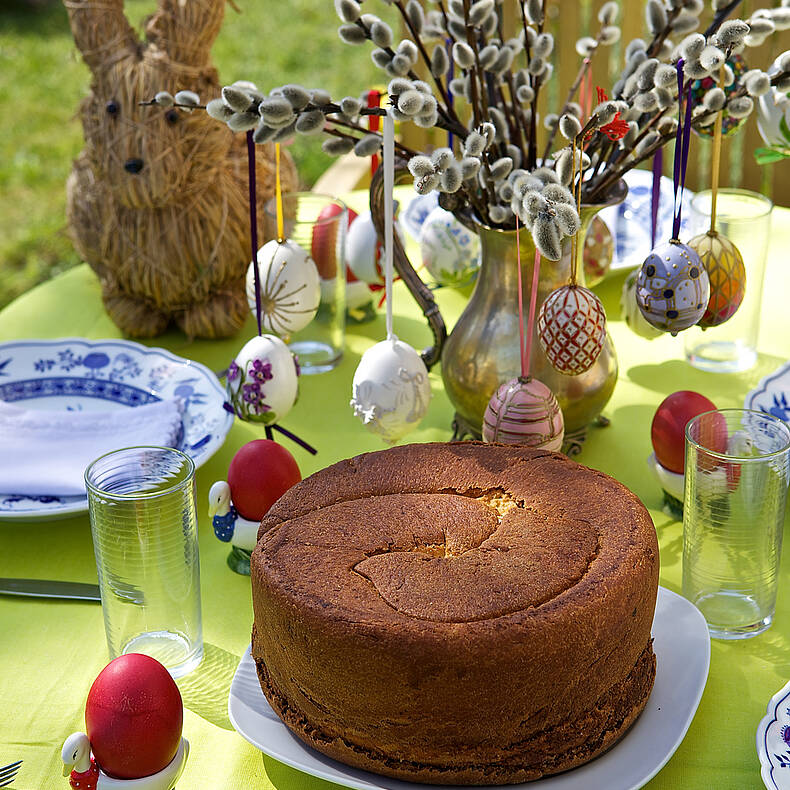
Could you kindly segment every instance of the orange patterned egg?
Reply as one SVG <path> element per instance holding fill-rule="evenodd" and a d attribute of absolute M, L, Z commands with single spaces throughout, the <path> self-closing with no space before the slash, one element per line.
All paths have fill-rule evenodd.
<path fill-rule="evenodd" d="M 565 285 L 553 291 L 542 304 L 538 313 L 537 327 L 540 344 L 552 366 L 560 372 L 570 375 L 578 375 L 585 372 L 592 366 L 602 350 L 606 337 L 606 317 L 604 309 L 598 297 L 589 289 L 576 285 Z"/>
<path fill-rule="evenodd" d="M 610 229 L 600 217 L 596 216 L 593 219 L 585 237 L 583 249 L 583 267 L 587 286 L 592 287 L 601 282 L 608 272 L 614 258 L 614 241 Z"/>
<path fill-rule="evenodd" d="M 689 241 L 688 246 L 695 250 L 708 274 L 710 285 L 710 294 L 706 310 L 697 324 L 704 329 L 722 324 L 734 315 L 744 298 L 746 275 L 743 259 L 737 248 L 728 238 L 714 231 L 700 234 Z"/>

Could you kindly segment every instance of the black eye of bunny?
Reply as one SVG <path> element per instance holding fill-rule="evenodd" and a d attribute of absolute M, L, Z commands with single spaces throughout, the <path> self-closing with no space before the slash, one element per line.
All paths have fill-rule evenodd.
<path fill-rule="evenodd" d="M 179 114 L 177 110 L 173 109 L 169 109 L 165 114 L 166 120 L 171 124 L 175 124 L 179 119 Z"/>
<path fill-rule="evenodd" d="M 120 109 L 118 104 L 115 100 L 111 100 L 106 103 L 105 108 L 107 113 L 113 116 L 118 114 Z"/>

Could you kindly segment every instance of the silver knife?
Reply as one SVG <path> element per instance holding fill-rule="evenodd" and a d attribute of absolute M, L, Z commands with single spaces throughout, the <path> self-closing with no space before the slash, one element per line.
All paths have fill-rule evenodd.
<path fill-rule="evenodd" d="M 0 578 L 0 595 L 72 599 L 99 602 L 101 599 L 98 585 L 94 584 L 48 580 L 32 579 Z"/>

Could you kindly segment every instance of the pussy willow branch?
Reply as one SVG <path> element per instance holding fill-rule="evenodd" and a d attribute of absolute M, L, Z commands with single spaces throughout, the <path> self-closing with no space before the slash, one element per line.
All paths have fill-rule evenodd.
<path fill-rule="evenodd" d="M 715 15 L 713 20 L 704 33 L 706 39 L 715 33 L 727 18 L 740 4 L 743 0 L 732 0 L 729 4 L 720 9 Z"/>
<path fill-rule="evenodd" d="M 441 78 L 434 75 L 431 70 L 431 59 L 427 51 L 420 35 L 413 25 L 401 0 L 396 0 L 395 4 L 409 29 L 413 40 L 418 49 L 429 72 L 442 98 L 448 117 L 460 124 L 460 121 L 450 100 Z"/>
<path fill-rule="evenodd" d="M 575 78 L 569 90 L 565 101 L 559 114 L 560 118 L 566 112 L 576 93 L 586 73 L 591 67 L 592 56 L 597 52 L 603 37 L 603 25 L 596 36 L 596 45 L 592 52 L 584 58 Z M 544 161 L 549 157 L 558 126 L 550 130 L 548 139 L 543 156 Z"/>

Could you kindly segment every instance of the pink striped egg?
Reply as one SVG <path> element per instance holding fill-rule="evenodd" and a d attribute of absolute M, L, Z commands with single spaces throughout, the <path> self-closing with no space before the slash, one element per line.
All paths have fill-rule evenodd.
<path fill-rule="evenodd" d="M 561 449 L 564 436 L 564 423 L 561 409 L 552 391 L 540 381 L 531 377 L 523 378 L 519 377 L 511 380 L 500 386 L 489 401 L 483 419 L 482 434 L 484 441 L 511 444 L 519 444 L 538 449 L 557 451 Z"/>

